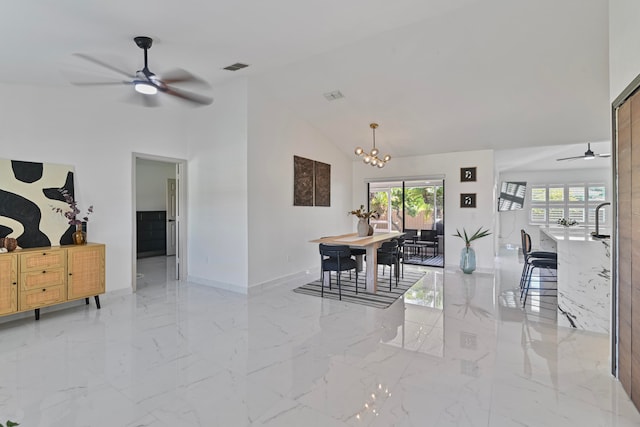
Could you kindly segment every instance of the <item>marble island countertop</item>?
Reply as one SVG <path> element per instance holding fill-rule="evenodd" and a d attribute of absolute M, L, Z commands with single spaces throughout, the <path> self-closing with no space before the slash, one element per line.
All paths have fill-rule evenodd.
<path fill-rule="evenodd" d="M 603 240 L 608 240 L 608 238 L 602 238 L 594 237 L 591 233 L 595 231 L 592 227 L 578 226 L 568 227 L 559 226 L 555 227 L 540 227 L 540 230 L 553 239 L 557 241 L 570 241 L 593 242 L 600 242 Z M 611 232 L 610 228 L 601 227 L 599 231 L 602 234 L 610 234 Z"/>
<path fill-rule="evenodd" d="M 611 242 L 609 238 L 594 238 L 591 234 L 592 229 L 583 227 L 540 227 L 540 247 L 544 250 L 556 252 L 558 256 L 557 269 L 557 288 L 558 324 L 600 333 L 609 333 L 610 329 L 611 264 L 610 253 L 610 246 Z M 600 234 L 608 234 L 610 229 L 600 228 Z"/>

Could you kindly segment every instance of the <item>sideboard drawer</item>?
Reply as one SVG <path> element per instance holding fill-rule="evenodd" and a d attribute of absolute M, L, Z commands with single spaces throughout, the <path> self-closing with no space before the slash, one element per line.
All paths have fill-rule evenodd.
<path fill-rule="evenodd" d="M 52 286 L 64 286 L 66 283 L 65 267 L 59 267 L 57 268 L 45 269 L 37 271 L 22 272 L 20 283 L 21 289 L 26 291 L 34 289 L 40 289 Z"/>
<path fill-rule="evenodd" d="M 65 251 L 58 249 L 36 251 L 20 254 L 20 268 L 21 272 L 30 271 L 44 270 L 57 267 L 62 267 L 66 264 L 65 255 Z"/>
<path fill-rule="evenodd" d="M 51 286 L 40 289 L 34 289 L 20 292 L 20 310 L 25 310 L 34 309 L 50 305 L 61 303 L 66 301 L 66 297 L 65 286 Z"/>

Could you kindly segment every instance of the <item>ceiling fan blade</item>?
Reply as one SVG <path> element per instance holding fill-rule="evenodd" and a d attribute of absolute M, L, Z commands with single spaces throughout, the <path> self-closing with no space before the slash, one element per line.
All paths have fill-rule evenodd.
<path fill-rule="evenodd" d="M 606 158 L 607 157 L 611 157 L 611 154 L 609 153 L 605 153 L 607 154 L 598 154 L 595 156 L 600 157 Z"/>
<path fill-rule="evenodd" d="M 139 93 L 135 91 L 131 91 L 123 101 L 137 106 L 148 107 L 158 107 L 160 104 L 160 102 L 157 95 L 147 95 Z"/>
<path fill-rule="evenodd" d="M 573 156 L 575 157 L 570 157 L 555 159 L 558 161 L 572 160 L 579 159 L 583 159 L 586 157 L 584 156 Z"/>
<path fill-rule="evenodd" d="M 141 99 L 142 97 L 142 102 L 145 107 L 158 107 L 159 105 L 158 97 L 153 95 L 148 95 L 140 94 Z"/>
<path fill-rule="evenodd" d="M 200 105 L 208 105 L 212 103 L 213 99 L 209 97 L 181 90 L 176 89 L 171 87 L 167 87 L 163 92 L 170 95 L 174 96 L 185 101 Z"/>
<path fill-rule="evenodd" d="M 186 83 L 196 83 L 203 84 L 208 86 L 208 83 L 202 79 L 192 74 L 185 70 L 181 69 L 176 69 L 162 74 L 161 79 L 165 84 Z"/>
<path fill-rule="evenodd" d="M 136 76 L 132 76 L 130 73 L 115 67 L 98 59 L 92 57 L 92 56 L 80 53 L 75 53 L 74 55 L 84 59 L 95 64 L 99 65 L 108 69 L 124 76 L 130 79 L 132 79 Z"/>
<path fill-rule="evenodd" d="M 119 81 L 117 82 L 71 82 L 71 84 L 78 86 L 103 86 L 116 85 L 131 84 L 131 82 L 125 81 Z"/>

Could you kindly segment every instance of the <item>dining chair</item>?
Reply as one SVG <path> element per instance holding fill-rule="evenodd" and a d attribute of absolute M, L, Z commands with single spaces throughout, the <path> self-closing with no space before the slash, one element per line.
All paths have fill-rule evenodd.
<path fill-rule="evenodd" d="M 398 242 L 394 238 L 394 240 L 383 242 L 381 246 L 377 252 L 377 265 L 390 266 L 389 281 L 389 291 L 393 290 L 392 289 L 392 277 L 395 272 L 396 280 L 396 288 L 398 285 Z"/>
<path fill-rule="evenodd" d="M 340 272 L 355 269 L 356 283 L 355 282 L 356 294 L 358 293 L 358 277 L 357 264 L 356 260 L 351 257 L 351 251 L 348 245 L 329 245 L 320 243 L 319 246 L 319 250 L 321 258 L 321 295 L 323 298 L 324 288 L 324 275 L 325 271 L 329 272 L 329 287 L 331 290 L 331 271 L 336 271 L 337 283 L 339 291 L 339 298 L 341 301 L 341 278 Z"/>

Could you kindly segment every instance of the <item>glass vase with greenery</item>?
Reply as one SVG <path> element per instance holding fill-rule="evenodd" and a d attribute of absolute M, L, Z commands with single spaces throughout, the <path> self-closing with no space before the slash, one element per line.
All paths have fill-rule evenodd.
<path fill-rule="evenodd" d="M 460 265 L 461 270 L 466 274 L 472 273 L 476 267 L 476 262 L 475 251 L 471 247 L 471 243 L 475 240 L 485 237 L 491 234 L 488 229 L 484 231 L 481 226 L 473 235 L 469 235 L 463 227 L 463 234 L 457 228 L 455 233 L 453 236 L 459 237 L 465 241 L 465 248 L 463 248 L 461 252 Z"/>

